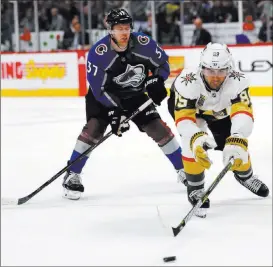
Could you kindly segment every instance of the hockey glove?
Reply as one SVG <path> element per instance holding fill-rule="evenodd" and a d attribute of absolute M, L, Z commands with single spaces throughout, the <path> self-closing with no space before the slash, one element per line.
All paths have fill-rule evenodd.
<path fill-rule="evenodd" d="M 225 148 L 224 146 L 223 155 L 223 163 L 226 165 L 232 156 L 234 159 L 234 163 L 231 169 L 232 170 L 239 170 L 242 164 L 246 164 L 248 161 L 248 140 L 239 135 L 234 134 L 236 135 L 232 135 L 226 139 Z"/>
<path fill-rule="evenodd" d="M 208 156 L 206 149 L 214 149 L 217 145 L 214 139 L 208 136 L 209 135 L 205 132 L 196 132 L 192 137 L 190 141 L 190 146 L 194 156 L 195 160 L 202 166 L 207 169 L 209 169 L 212 163 Z"/>
<path fill-rule="evenodd" d="M 126 123 L 122 123 L 123 120 L 127 118 L 124 116 L 124 112 L 121 109 L 117 108 L 113 108 L 108 111 L 108 116 L 112 130 L 112 133 L 120 137 L 122 136 L 122 134 L 130 129 L 130 126 L 128 122 Z"/>
<path fill-rule="evenodd" d="M 167 91 L 165 87 L 163 78 L 159 76 L 151 76 L 149 77 L 148 77 L 145 83 L 145 87 L 147 92 L 149 96 L 153 101 L 156 105 L 160 105 L 161 103 L 167 95 Z"/>

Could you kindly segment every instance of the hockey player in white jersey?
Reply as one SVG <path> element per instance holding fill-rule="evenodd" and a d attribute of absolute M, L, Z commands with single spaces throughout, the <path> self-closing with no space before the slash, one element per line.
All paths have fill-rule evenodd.
<path fill-rule="evenodd" d="M 211 165 L 209 157 L 209 151 L 204 150 L 204 145 L 211 149 L 219 150 L 223 151 L 223 163 L 226 165 L 230 158 L 234 156 L 235 162 L 232 168 L 235 179 L 242 185 L 258 196 L 263 197 L 267 197 L 269 193 L 268 187 L 253 174 L 250 156 L 248 152 L 248 138 L 252 131 L 254 121 L 253 112 L 251 101 L 249 94 L 249 83 L 247 77 L 242 73 L 235 70 L 232 56 L 227 46 L 219 43 L 209 43 L 204 49 L 201 54 L 200 65 L 196 68 L 184 69 L 176 78 L 171 89 L 171 95 L 168 101 L 169 110 L 175 121 L 176 125 L 181 137 L 184 168 L 188 183 L 187 192 L 189 201 L 193 205 L 197 202 L 204 192 L 205 175 L 204 174 L 205 169 L 209 169 Z M 199 214 L 204 214 L 210 205 L 209 199 L 207 199 L 199 211 Z M 208 135 L 207 130 L 208 128 L 213 136 Z"/>

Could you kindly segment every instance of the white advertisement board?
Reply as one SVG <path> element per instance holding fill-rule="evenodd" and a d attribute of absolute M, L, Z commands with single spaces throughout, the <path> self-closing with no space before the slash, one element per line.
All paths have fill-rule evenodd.
<path fill-rule="evenodd" d="M 73 51 L 69 52 L 23 53 L 17 53 L 1 54 L 1 96 L 70 96 L 85 95 L 87 86 L 86 77 L 86 69 L 87 51 Z M 272 95 L 272 45 L 253 45 L 251 46 L 229 46 L 230 50 L 234 57 L 236 68 L 246 74 L 250 79 L 250 90 L 252 95 Z M 181 72 L 183 68 L 194 66 L 198 66 L 201 52 L 203 48 L 192 48 L 174 47 L 170 49 L 165 48 L 166 53 L 169 55 L 169 61 L 171 69 L 171 73 L 165 87 L 169 87 L 176 76 Z"/>
<path fill-rule="evenodd" d="M 13 89 L 22 90 L 56 89 L 78 89 L 78 72 L 77 53 L 25 53 L 23 54 L 5 54 L 1 55 L 1 88 L 5 90 Z"/>

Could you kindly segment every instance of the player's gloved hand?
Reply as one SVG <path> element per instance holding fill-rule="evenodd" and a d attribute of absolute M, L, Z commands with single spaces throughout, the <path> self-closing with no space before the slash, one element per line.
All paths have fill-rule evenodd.
<path fill-rule="evenodd" d="M 195 160 L 202 166 L 207 169 L 209 169 L 212 163 L 208 156 L 207 149 L 212 149 L 216 147 L 217 145 L 214 139 L 208 136 L 209 135 L 205 132 L 196 132 L 192 137 L 190 141 L 191 150 L 192 150 Z"/>
<path fill-rule="evenodd" d="M 248 161 L 248 140 L 240 135 L 236 134 L 234 134 L 227 138 L 223 152 L 223 161 L 224 165 L 227 165 L 231 157 L 235 158 L 234 159 L 234 163 L 231 169 L 232 170 L 238 170 L 241 166 L 242 164 L 246 164 Z"/>
<path fill-rule="evenodd" d="M 145 83 L 145 87 L 149 96 L 153 101 L 156 105 L 160 105 L 162 101 L 167 95 L 167 91 L 165 87 L 164 80 L 162 77 L 155 75 L 157 76 L 152 76 L 148 77 Z"/>
<path fill-rule="evenodd" d="M 110 122 L 111 127 L 112 129 L 112 133 L 120 137 L 122 136 L 122 134 L 130 129 L 130 126 L 128 122 L 121 122 L 126 118 L 123 111 L 121 109 L 117 108 L 113 108 L 108 111 L 108 115 Z"/>

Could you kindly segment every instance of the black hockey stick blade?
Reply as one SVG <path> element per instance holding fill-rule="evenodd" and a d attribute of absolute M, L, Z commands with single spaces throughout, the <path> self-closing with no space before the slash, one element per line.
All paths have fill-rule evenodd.
<path fill-rule="evenodd" d="M 25 197 L 17 199 L 13 198 L 15 199 L 9 198 L 1 198 L 1 205 L 20 205 L 28 201 L 31 197 L 30 195 Z"/>
<path fill-rule="evenodd" d="M 176 237 L 182 229 L 184 227 L 185 227 L 186 224 L 184 220 L 180 223 L 182 224 L 178 227 L 172 227 L 172 232 L 173 230 L 174 237 Z"/>

